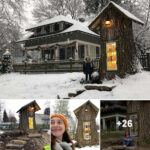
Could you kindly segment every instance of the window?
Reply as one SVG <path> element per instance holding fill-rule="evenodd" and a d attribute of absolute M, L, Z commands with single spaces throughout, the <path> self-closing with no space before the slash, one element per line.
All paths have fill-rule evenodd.
<path fill-rule="evenodd" d="M 91 123 L 89 122 L 83 122 L 83 139 L 86 140 L 91 140 Z"/>
<path fill-rule="evenodd" d="M 63 47 L 59 49 L 60 60 L 61 60 L 65 59 L 65 47 Z"/>
<path fill-rule="evenodd" d="M 85 56 L 85 51 L 84 53 L 85 46 L 84 45 L 80 45 L 78 48 L 78 52 L 79 58 L 84 58 Z"/>
<path fill-rule="evenodd" d="M 72 58 L 74 59 L 75 57 L 75 47 L 73 46 L 69 46 L 71 47 L 67 47 L 67 59 Z"/>
<path fill-rule="evenodd" d="M 112 42 L 110 43 L 106 43 L 106 48 L 107 62 L 107 70 L 110 71 L 117 70 L 117 57 L 116 46 L 116 42 Z"/>
<path fill-rule="evenodd" d="M 130 120 L 132 120 L 132 127 L 130 128 L 130 132 L 131 136 L 138 136 L 138 118 L 137 114 L 133 114 L 131 115 L 130 116 Z"/>
<path fill-rule="evenodd" d="M 54 26 L 54 30 L 55 32 L 59 31 L 59 24 L 57 22 Z"/>
<path fill-rule="evenodd" d="M 96 47 L 96 58 L 100 58 L 100 48 L 98 47 Z"/>
<path fill-rule="evenodd" d="M 29 129 L 34 129 L 33 122 L 33 117 L 30 117 L 28 118 L 29 122 Z"/>
<path fill-rule="evenodd" d="M 46 32 L 46 34 L 50 32 L 50 26 L 48 25 L 44 27 L 44 28 Z"/>
<path fill-rule="evenodd" d="M 40 34 L 41 32 L 41 27 L 38 27 L 36 31 L 37 31 L 37 34 Z"/>

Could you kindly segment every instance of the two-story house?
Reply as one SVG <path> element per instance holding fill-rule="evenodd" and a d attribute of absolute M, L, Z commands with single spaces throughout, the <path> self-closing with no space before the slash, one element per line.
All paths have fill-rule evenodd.
<path fill-rule="evenodd" d="M 26 38 L 19 41 L 24 43 L 24 50 L 25 58 L 32 58 L 32 61 L 37 62 L 41 62 L 45 60 L 66 60 L 71 58 L 74 60 L 80 60 L 85 58 L 85 56 L 89 56 L 92 58 L 96 58 L 100 56 L 100 36 L 89 29 L 85 24 L 67 17 L 61 15 L 50 19 L 46 20 L 35 25 L 25 30 L 30 32 L 31 34 Z"/>

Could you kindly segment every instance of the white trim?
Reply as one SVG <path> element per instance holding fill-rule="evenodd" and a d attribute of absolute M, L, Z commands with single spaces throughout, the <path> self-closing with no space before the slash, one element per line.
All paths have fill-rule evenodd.
<path fill-rule="evenodd" d="M 116 116 L 126 118 L 126 115 L 114 114 L 116 115 L 111 115 L 103 117 L 100 118 L 102 119 L 106 119 L 116 117 Z"/>
<path fill-rule="evenodd" d="M 48 47 L 58 44 L 62 45 L 60 44 L 67 44 L 67 45 L 71 43 L 74 42 L 78 42 L 80 44 L 86 45 L 90 45 L 100 47 L 100 45 L 91 43 L 90 42 L 86 42 L 79 40 L 69 40 L 69 43 L 68 42 L 68 41 L 63 42 L 59 42 L 50 44 L 46 44 L 29 47 L 23 47 L 26 48 L 28 50 L 32 49 L 36 49 L 38 47 L 36 46 L 40 46 L 42 48 Z"/>

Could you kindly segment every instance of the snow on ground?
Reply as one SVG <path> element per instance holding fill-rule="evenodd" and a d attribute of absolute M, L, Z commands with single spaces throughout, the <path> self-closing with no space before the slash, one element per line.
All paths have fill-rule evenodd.
<path fill-rule="evenodd" d="M 92 147 L 87 146 L 87 147 L 80 148 L 76 148 L 76 150 L 100 150 L 100 147 L 98 146 L 90 146 Z"/>
<path fill-rule="evenodd" d="M 68 97 L 68 93 L 71 92 L 75 92 L 78 90 L 84 89 L 84 85 L 79 82 L 84 76 L 82 73 L 71 73 L 51 74 L 27 74 L 11 73 L 13 74 L 0 75 L 0 98 L 3 99 L 25 99 L 23 98 L 30 99 L 32 98 L 37 99 L 56 99 L 59 94 L 60 98 L 64 98 Z M 113 80 L 108 81 L 104 81 L 101 85 L 110 86 L 117 86 L 110 92 L 102 92 L 95 90 L 86 91 L 76 97 L 78 99 L 149 99 L 150 97 L 150 91 L 149 93 L 150 85 L 150 72 L 144 71 L 141 72 L 134 75 L 126 76 L 126 78 L 124 79 L 117 78 Z"/>
<path fill-rule="evenodd" d="M 0 135 L 4 133 L 1 129 L 0 131 Z"/>

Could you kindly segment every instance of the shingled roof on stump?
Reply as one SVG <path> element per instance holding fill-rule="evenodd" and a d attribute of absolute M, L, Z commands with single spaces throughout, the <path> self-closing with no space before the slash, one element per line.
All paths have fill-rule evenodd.
<path fill-rule="evenodd" d="M 99 109 L 92 103 L 89 101 L 88 101 L 75 110 L 74 111 L 75 114 L 78 120 L 78 123 L 76 133 L 76 140 L 79 146 L 82 147 L 86 146 L 95 145 L 99 144 L 99 138 L 96 125 L 96 117 L 98 113 Z"/>
<path fill-rule="evenodd" d="M 40 110 L 40 108 L 38 104 L 37 104 L 35 100 L 22 107 L 16 112 L 19 113 L 19 120 L 20 118 L 19 128 L 27 131 L 28 130 L 32 130 L 36 129 L 35 114 L 36 111 Z"/>
<path fill-rule="evenodd" d="M 138 69 L 138 65 L 137 50 L 135 46 L 133 32 L 133 26 L 132 22 L 139 23 L 137 24 L 144 25 L 144 22 L 131 13 L 115 3 L 111 1 L 99 14 L 92 22 L 89 26 L 91 29 L 99 32 L 101 37 L 100 46 L 101 44 L 101 56 L 100 65 L 101 69 L 100 70 L 101 74 L 101 78 L 104 79 L 104 78 L 109 79 L 115 78 L 116 75 L 120 77 L 124 77 L 127 74 L 132 74 L 136 73 Z"/>

